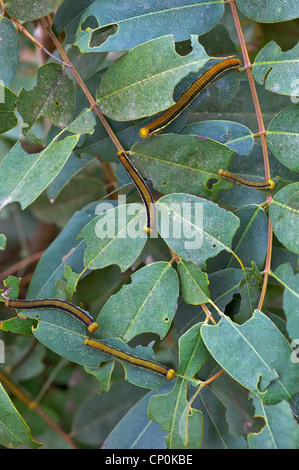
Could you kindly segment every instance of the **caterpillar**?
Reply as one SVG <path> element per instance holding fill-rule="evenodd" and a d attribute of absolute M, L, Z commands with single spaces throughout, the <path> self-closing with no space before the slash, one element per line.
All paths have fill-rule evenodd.
<path fill-rule="evenodd" d="M 189 87 L 181 96 L 174 105 L 169 108 L 159 117 L 151 123 L 140 129 L 139 134 L 141 138 L 146 138 L 159 133 L 167 126 L 195 99 L 199 93 L 221 74 L 227 70 L 233 68 L 238 68 L 241 64 L 241 60 L 234 58 L 228 58 L 220 62 L 219 62 L 212 66 L 207 70 L 194 82 Z"/>
<path fill-rule="evenodd" d="M 76 318 L 87 327 L 90 332 L 95 332 L 98 328 L 98 324 L 94 321 L 90 315 L 80 308 L 68 302 L 57 299 L 25 300 L 15 299 L 11 299 L 7 298 L 5 302 L 6 307 L 18 309 L 57 309 L 66 312 L 70 314 Z"/>
<path fill-rule="evenodd" d="M 153 361 L 147 360 L 122 351 L 114 347 L 109 346 L 104 343 L 97 340 L 86 337 L 84 341 L 85 345 L 100 351 L 105 354 L 119 360 L 138 367 L 149 370 L 156 373 L 166 377 L 168 380 L 172 380 L 175 375 L 175 371 Z"/>
<path fill-rule="evenodd" d="M 144 229 L 147 233 L 151 233 L 155 224 L 155 220 L 154 201 L 151 193 L 148 187 L 142 177 L 123 151 L 118 151 L 118 157 L 120 161 L 133 180 L 143 200 L 146 209 L 147 219 L 147 223 Z"/>
<path fill-rule="evenodd" d="M 268 181 L 260 182 L 256 182 L 247 180 L 239 177 L 227 171 L 220 169 L 218 172 L 219 175 L 236 182 L 243 185 L 254 188 L 259 189 L 272 189 L 276 186 L 275 185 L 274 181 L 270 179 Z"/>

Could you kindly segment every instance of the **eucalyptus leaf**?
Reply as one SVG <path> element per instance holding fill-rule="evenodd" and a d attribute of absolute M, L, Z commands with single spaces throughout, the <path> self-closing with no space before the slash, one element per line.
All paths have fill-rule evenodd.
<path fill-rule="evenodd" d="M 17 201 L 21 204 L 23 210 L 34 201 L 51 182 L 63 167 L 69 157 L 80 136 L 75 135 L 67 137 L 63 140 L 58 142 L 54 140 L 43 150 L 38 154 L 27 154 L 23 149 L 19 141 L 16 143 L 0 164 L 0 178 L 1 182 L 0 191 L 0 210 L 8 204 Z"/>
<path fill-rule="evenodd" d="M 36 135 L 35 128 L 36 124 L 44 117 L 50 118 L 53 124 L 61 129 L 67 126 L 71 121 L 74 110 L 74 87 L 72 82 L 60 65 L 54 63 L 50 63 L 38 68 L 37 73 L 37 84 L 32 90 L 28 91 L 22 89 L 19 94 L 17 101 L 17 108 L 27 126 L 23 128 L 24 135 L 42 144 L 42 140 Z"/>
<path fill-rule="evenodd" d="M 1 88 L 3 85 L 9 88 L 14 79 L 17 68 L 19 57 L 20 50 L 19 49 L 19 44 L 17 31 L 11 21 L 3 16 L 0 16 L 0 35 L 1 39 L 0 44 L 0 80 Z"/>
<path fill-rule="evenodd" d="M 188 402 L 186 398 L 186 389 L 187 381 L 184 379 L 178 379 L 173 390 L 169 393 L 165 395 L 158 395 L 151 398 L 149 406 L 149 415 L 150 419 L 157 421 L 163 429 L 163 431 L 169 433 L 166 438 L 167 448 L 170 449 L 185 449 L 200 448 L 202 437 L 202 415 L 199 411 L 192 409 L 192 414 L 188 416 L 187 423 L 182 425 L 181 419 L 182 415 L 186 418 L 186 407 L 188 406 Z M 183 437 L 182 434 L 182 426 L 183 426 L 185 432 Z M 174 410 L 174 413 L 169 413 L 169 410 Z"/>
<path fill-rule="evenodd" d="M 270 123 L 267 134 L 267 141 L 271 150 L 276 158 L 284 165 L 294 171 L 299 171 L 299 154 L 298 150 L 299 128 L 299 105 L 293 105 L 283 110 L 274 117 Z"/>
<path fill-rule="evenodd" d="M 224 145 L 209 139 L 203 140 L 193 135 L 183 135 L 167 134 L 158 136 L 153 139 L 148 139 L 143 142 L 134 144 L 130 153 L 132 162 L 145 178 L 150 180 L 153 184 L 154 188 L 165 194 L 177 192 L 184 192 L 209 199 L 216 202 L 218 191 L 228 189 L 232 186 L 231 182 L 222 178 L 217 174 L 220 168 L 226 169 L 229 165 L 234 151 L 229 149 Z"/>
<path fill-rule="evenodd" d="M 187 261 L 195 261 L 201 269 L 205 268 L 206 260 L 223 250 L 231 252 L 231 245 L 232 239 L 239 225 L 239 219 L 231 213 L 219 207 L 218 205 L 206 200 L 187 194 L 173 194 L 161 197 L 156 205 L 158 211 L 158 227 L 159 233 L 172 250 Z"/>
<path fill-rule="evenodd" d="M 25 2 L 18 0 L 9 0 L 5 2 L 5 7 L 8 13 L 15 18 L 19 20 L 26 21 L 30 21 L 38 19 L 46 16 L 52 12 L 61 4 L 63 0 L 40 0 L 37 2 L 34 0 L 27 0 Z"/>
<path fill-rule="evenodd" d="M 287 320 L 287 330 L 290 337 L 294 340 L 298 338 L 299 328 L 299 274 L 293 274 L 293 270 L 290 264 L 286 263 L 277 268 L 271 275 L 279 282 L 284 286 L 283 302 L 283 306 L 284 310 Z"/>
<path fill-rule="evenodd" d="M 163 110 L 175 103 L 172 96 L 175 85 L 190 72 L 195 72 L 207 62 L 209 58 L 204 49 L 198 42 L 197 36 L 192 36 L 192 50 L 188 55 L 180 56 L 175 50 L 175 44 L 172 36 L 168 35 L 153 40 L 136 47 L 123 55 L 109 67 L 108 71 L 103 76 L 97 94 L 97 101 L 103 114 L 115 120 L 122 121 L 137 119 L 151 115 Z"/>
<path fill-rule="evenodd" d="M 204 431 L 203 436 L 202 449 L 243 449 L 247 447 L 244 437 L 232 435 L 229 428 L 226 418 L 227 408 L 216 393 L 210 387 L 206 386 L 199 393 L 197 397 L 194 401 L 194 407 L 202 412 L 203 418 L 203 427 Z"/>
<path fill-rule="evenodd" d="M 299 253 L 299 183 L 294 183 L 286 186 L 277 192 L 270 205 L 270 211 L 269 209 L 271 223 L 275 234 L 281 243 L 292 252 Z"/>
<path fill-rule="evenodd" d="M 17 119 L 14 112 L 15 111 L 15 107 L 16 95 L 12 91 L 7 88 L 2 86 L 0 80 L 0 133 L 4 133 L 14 127 L 17 123 Z"/>
<path fill-rule="evenodd" d="M 78 238 L 85 238 L 87 246 L 84 256 L 84 260 L 86 268 L 91 269 L 99 269 L 112 264 L 117 264 L 120 268 L 122 272 L 129 268 L 137 258 L 141 252 L 146 242 L 146 235 L 143 229 L 145 222 L 145 211 L 142 205 L 135 204 L 130 204 L 126 205 L 120 205 L 115 208 L 111 208 L 102 213 L 94 219 L 83 229 Z"/>
<path fill-rule="evenodd" d="M 101 449 L 165 449 L 166 445 L 163 432 L 158 423 L 149 419 L 148 414 L 148 409 L 149 401 L 153 395 L 158 394 L 154 390 L 145 395 L 142 399 L 135 404 L 115 427 L 106 439 Z M 165 389 L 165 393 L 169 390 Z"/>
<path fill-rule="evenodd" d="M 81 19 L 82 15 L 95 0 L 64 0 L 57 10 L 54 19 L 53 24 L 53 28 L 57 34 L 57 35 L 64 30 L 66 34 L 67 43 L 73 43 L 75 39 L 76 32 Z"/>
<path fill-rule="evenodd" d="M 21 445 L 34 449 L 39 447 L 41 444 L 32 439 L 30 429 L 14 406 L 0 382 L 0 444 L 5 447 L 15 448 Z"/>
<path fill-rule="evenodd" d="M 186 303 L 196 305 L 209 302 L 209 296 L 210 296 L 208 288 L 209 283 L 207 274 L 201 270 L 194 262 L 187 262 L 182 259 L 177 265 L 180 282 L 180 286 L 182 295 Z"/>
<path fill-rule="evenodd" d="M 236 151 L 240 155 L 249 155 L 253 147 L 254 141 L 253 134 L 249 128 L 236 122 L 216 120 L 211 120 L 209 121 L 193 122 L 185 126 L 181 134 L 193 134 L 214 140 L 220 143 L 224 144 L 232 150 Z"/>
<path fill-rule="evenodd" d="M 299 73 L 298 56 L 299 44 L 293 47 L 293 49 L 286 51 L 282 51 L 280 47 L 273 41 L 271 41 L 258 53 L 253 64 L 252 70 L 255 79 L 261 84 L 265 83 L 266 89 L 272 92 L 285 95 L 294 95 L 294 85 Z"/>
<path fill-rule="evenodd" d="M 34 334 L 37 339 L 48 348 L 63 357 L 71 361 L 89 368 L 89 372 L 92 373 L 92 368 L 98 368 L 101 362 L 114 360 L 114 358 L 90 347 L 84 345 L 85 333 L 85 327 L 73 318 L 68 316 L 62 318 L 60 312 L 53 310 L 43 310 L 38 312 L 39 320 L 38 327 L 34 330 Z M 130 382 L 141 387 L 153 389 L 158 389 L 166 385 L 167 381 L 165 377 L 151 371 L 122 362 L 125 372 L 126 379 Z M 148 347 L 137 346 L 134 350 L 118 338 L 109 338 L 109 341 L 104 340 L 105 343 L 119 350 L 144 359 L 155 361 L 154 353 L 150 344 Z M 26 315 L 36 316 L 35 310 L 27 310 Z"/>
<path fill-rule="evenodd" d="M 245 273 L 243 277 L 240 282 L 239 290 L 241 298 L 241 302 L 239 314 L 235 316 L 236 323 L 242 324 L 251 317 L 254 311 L 258 306 L 260 298 L 262 285 L 263 285 L 263 279 L 258 268 L 255 263 L 252 263 L 252 268 L 245 267 Z"/>
<path fill-rule="evenodd" d="M 265 405 L 258 397 L 253 396 L 253 402 L 256 412 L 256 416 L 263 417 L 265 424 L 259 433 L 250 433 L 248 436 L 249 449 L 298 449 L 299 445 L 299 428 L 298 424 L 294 418 L 289 404 L 286 401 L 270 406 Z"/>
<path fill-rule="evenodd" d="M 82 52 L 91 52 L 125 50 L 129 50 L 140 44 L 163 35 L 172 34 L 176 42 L 189 38 L 191 34 L 204 34 L 215 26 L 221 18 L 224 12 L 224 5 L 220 2 L 201 0 L 183 0 L 178 4 L 176 0 L 160 1 L 154 0 L 145 6 L 137 0 L 132 0 L 128 3 L 120 3 L 116 0 L 96 0 L 83 14 L 78 28 L 76 44 Z M 105 40 L 104 44 L 96 45 L 92 44 L 92 38 L 96 33 L 113 24 L 117 25 L 117 30 Z M 97 25 L 92 27 L 86 27 L 85 22 L 91 17 Z"/>
<path fill-rule="evenodd" d="M 221 320 L 216 326 L 208 325 L 202 325 L 201 332 L 205 344 L 216 361 L 236 380 L 268 404 L 272 405 L 284 400 L 290 401 L 293 395 L 298 392 L 298 384 L 299 376 L 298 365 L 293 363 L 290 359 L 292 350 L 285 338 L 271 321 L 260 310 L 256 310 L 251 318 L 241 326 L 236 324 L 226 316 L 222 316 Z"/>
<path fill-rule="evenodd" d="M 170 264 L 163 261 L 154 263 L 150 264 L 136 271 L 131 277 L 131 283 L 125 285 L 115 294 L 109 299 L 99 314 L 98 320 L 100 335 L 103 338 L 114 336 L 118 336 L 127 342 L 140 333 L 151 332 L 158 334 L 162 338 L 166 335 L 171 325 L 172 320 L 176 310 L 179 291 L 178 280 L 176 272 Z"/>
<path fill-rule="evenodd" d="M 95 217 L 94 210 L 82 210 L 76 212 L 55 239 L 49 246 L 39 261 L 34 271 L 27 293 L 27 299 L 55 298 L 58 294 L 56 287 L 57 281 L 63 279 L 64 269 L 67 264 L 74 272 L 81 273 L 84 269 L 84 264 L 83 257 L 86 246 L 84 239 L 77 240 L 77 237 L 85 226 Z"/>
<path fill-rule="evenodd" d="M 255 1 L 249 2 L 246 0 L 237 0 L 237 5 L 241 12 L 249 18 L 261 23 L 265 22 L 266 23 L 270 22 L 270 23 L 287 21 L 291 19 L 299 17 L 299 11 L 298 2 L 295 0 L 291 0 L 287 2 L 280 1 L 276 3 L 274 8 L 273 0 L 266 0 L 262 2 Z"/>

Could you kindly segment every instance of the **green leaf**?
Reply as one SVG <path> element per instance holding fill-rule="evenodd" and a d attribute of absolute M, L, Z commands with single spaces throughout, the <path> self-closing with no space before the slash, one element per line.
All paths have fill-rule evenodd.
<path fill-rule="evenodd" d="M 14 113 L 15 107 L 16 96 L 10 89 L 3 87 L 0 83 L 0 133 L 3 133 L 14 127 L 17 123 L 17 119 Z"/>
<path fill-rule="evenodd" d="M 250 267 L 253 261 L 260 269 L 263 265 L 267 251 L 268 233 L 268 219 L 264 210 L 261 206 L 253 204 L 245 205 L 233 213 L 240 219 L 240 226 L 235 235 L 232 244 L 232 249 L 239 257 L 245 266 Z M 238 267 L 239 264 L 235 257 L 226 252 L 222 252 L 214 259 L 209 261 L 208 264 L 209 270 L 220 270 L 221 268 Z"/>
<path fill-rule="evenodd" d="M 100 336 L 103 338 L 111 337 L 112 334 L 121 338 L 127 342 L 139 334 L 146 332 L 152 332 L 158 334 L 161 339 L 166 335 L 171 325 L 177 306 L 177 302 L 179 293 L 178 278 L 176 272 L 170 264 L 163 261 L 150 264 L 136 271 L 131 277 L 131 283 L 125 285 L 115 294 L 109 299 L 99 314 L 98 320 Z"/>
<path fill-rule="evenodd" d="M 32 439 L 29 428 L 11 401 L 0 382 L 0 442 L 2 446 L 10 448 L 15 448 L 21 445 L 34 449 L 39 447 L 41 444 Z"/>
<path fill-rule="evenodd" d="M 82 395 L 82 399 L 71 424 L 71 433 L 76 442 L 81 444 L 79 448 L 97 449 L 101 450 L 107 436 L 136 402 L 141 399 L 144 394 L 144 390 L 133 386 L 129 383 L 116 381 L 112 386 L 109 393 L 103 393 L 99 396 L 97 389 L 91 391 L 86 387 L 87 396 Z M 106 452 L 105 460 L 105 465 L 123 462 L 128 462 L 132 459 L 125 460 L 118 454 Z"/>
<path fill-rule="evenodd" d="M 19 317 L 15 317 L 13 318 L 9 318 L 11 319 L 1 321 L 0 328 L 1 330 L 17 334 L 31 336 L 32 334 L 32 328 L 35 328 L 37 323 L 33 320 Z"/>
<path fill-rule="evenodd" d="M 83 229 L 78 238 L 85 238 L 87 246 L 84 256 L 84 260 L 86 268 L 91 269 L 99 269 L 112 264 L 117 264 L 120 268 L 122 272 L 129 268 L 137 258 L 141 252 L 146 242 L 146 235 L 143 229 L 145 222 L 145 214 L 144 207 L 138 204 L 130 204 L 126 205 L 121 205 L 115 208 L 111 208 L 104 212 L 94 219 Z"/>
<path fill-rule="evenodd" d="M 16 143 L 0 164 L 0 178 L 1 182 L 0 191 L 0 211 L 8 204 L 17 201 L 21 204 L 23 210 L 34 201 L 50 183 L 59 172 L 66 162 L 78 140 L 80 136 L 67 136 L 64 140 L 57 142 L 54 139 L 40 154 L 28 154 L 23 150 L 20 141 Z"/>
<path fill-rule="evenodd" d="M 67 130 L 72 133 L 77 134 L 93 134 L 96 123 L 95 117 L 90 109 L 85 108 L 79 115 L 72 123 L 68 125 Z"/>
<path fill-rule="evenodd" d="M 85 367 L 86 372 L 91 374 L 92 375 L 100 382 L 101 386 L 101 390 L 109 392 L 108 391 L 110 390 L 110 386 L 112 373 L 114 369 L 115 363 L 114 361 L 109 361 L 101 364 L 99 367 L 95 368 L 91 368 Z"/>
<path fill-rule="evenodd" d="M 17 100 L 17 108 L 24 121 L 29 126 L 23 128 L 24 135 L 42 144 L 44 143 L 35 133 L 35 125 L 44 117 L 50 118 L 53 124 L 61 129 L 65 128 L 71 121 L 74 110 L 74 88 L 73 83 L 68 77 L 64 70 L 58 64 L 50 63 L 38 68 L 37 73 L 37 85 L 31 91 L 21 90 Z"/>
<path fill-rule="evenodd" d="M 137 119 L 154 114 L 165 109 L 175 103 L 172 96 L 175 85 L 190 72 L 195 72 L 206 63 L 209 58 L 204 49 L 198 42 L 197 36 L 192 36 L 192 51 L 183 57 L 176 53 L 173 37 L 169 35 L 158 38 L 141 45 L 123 55 L 109 67 L 108 71 L 103 76 L 97 94 L 97 101 L 103 113 L 114 120 L 125 121 Z"/>
<path fill-rule="evenodd" d="M 227 147 L 241 155 L 249 155 L 253 147 L 254 141 L 253 134 L 249 128 L 236 122 L 220 120 L 211 120 L 209 121 L 193 122 L 186 125 L 181 133 L 184 134 L 193 134 L 211 139 L 226 145 Z"/>
<path fill-rule="evenodd" d="M 206 348 L 201 337 L 200 330 L 202 324 L 198 323 L 191 328 L 183 335 L 179 338 L 179 373 L 182 377 L 178 376 L 175 386 L 171 392 L 166 395 L 159 395 L 154 397 L 150 400 L 149 413 L 149 417 L 159 423 L 164 431 L 170 434 L 166 437 L 167 447 L 171 449 L 196 449 L 200 448 L 202 439 L 202 413 L 192 407 L 189 408 L 189 403 L 187 399 L 187 387 L 188 381 L 187 377 L 191 379 L 197 372 L 210 358 L 209 352 Z M 174 410 L 171 414 L 168 410 Z"/>
<path fill-rule="evenodd" d="M 81 273 L 77 273 L 72 270 L 71 267 L 66 264 L 64 268 L 64 272 L 63 275 L 67 282 L 65 290 L 66 298 L 66 300 L 71 301 L 73 295 L 77 288 L 77 284 L 79 280 Z"/>
<path fill-rule="evenodd" d="M 21 279 L 12 275 L 11 275 L 7 277 L 3 282 L 5 288 L 4 291 L 8 289 L 9 289 L 9 298 L 14 299 L 18 298 L 19 294 L 19 286 Z M 3 301 L 4 303 L 5 299 L 1 296 L 0 297 L 0 301 Z"/>
<path fill-rule="evenodd" d="M 63 0 L 40 0 L 37 2 L 34 0 L 27 0 L 25 2 L 18 0 L 9 0 L 5 2 L 5 7 L 8 13 L 15 18 L 19 20 L 26 21 L 31 21 L 46 16 L 52 12 L 61 4 Z"/>
<path fill-rule="evenodd" d="M 188 407 L 188 402 L 186 398 L 186 389 L 187 381 L 184 379 L 178 379 L 173 390 L 166 395 L 158 395 L 151 398 L 149 408 L 149 415 L 150 419 L 157 421 L 165 432 L 169 433 L 168 437 L 166 437 L 166 441 L 168 449 L 195 449 L 200 448 L 202 437 L 202 413 L 192 408 L 191 414 L 188 417 L 186 428 L 184 426 L 184 431 L 188 433 L 188 442 L 186 438 L 182 438 L 181 431 L 182 427 L 181 418 L 186 412 L 186 408 Z"/>
<path fill-rule="evenodd" d="M 298 57 L 299 45 L 298 43 L 293 49 L 286 51 L 282 51 L 280 47 L 273 41 L 271 41 L 260 51 L 256 57 L 252 68 L 254 77 L 261 85 L 265 82 L 265 88 L 275 93 L 285 95 L 294 95 L 294 85 L 299 73 Z"/>
<path fill-rule="evenodd" d="M 299 373 L 297 364 L 292 363 L 290 358 L 292 350 L 285 338 L 271 321 L 261 312 L 256 309 L 251 319 L 242 325 L 235 324 L 227 316 L 223 316 L 217 326 L 202 325 L 201 331 L 204 342 L 215 360 L 236 380 L 268 404 L 276 404 L 283 400 L 290 401 L 293 395 L 298 392 L 298 385 Z"/>
<path fill-rule="evenodd" d="M 182 259 L 177 265 L 180 282 L 180 286 L 182 295 L 186 303 L 197 305 L 209 302 L 209 298 L 210 296 L 208 286 L 209 283 L 207 274 L 201 271 L 199 267 L 193 262 L 187 262 Z"/>
<path fill-rule="evenodd" d="M 159 423 L 164 431 L 170 433 L 166 439 L 168 448 L 183 449 L 195 449 L 200 447 L 202 439 L 202 413 L 191 407 L 189 415 L 189 404 L 186 396 L 188 380 L 184 377 L 192 378 L 211 356 L 203 343 L 200 332 L 201 324 L 196 324 L 185 333 L 179 340 L 179 360 L 180 358 L 179 373 L 182 377 L 178 377 L 175 386 L 171 392 L 165 395 L 159 395 L 151 398 L 149 409 L 149 417 Z"/>
<path fill-rule="evenodd" d="M 82 52 L 94 52 L 105 51 L 128 50 L 140 44 L 163 35 L 172 34 L 176 42 L 188 39 L 193 34 L 202 35 L 211 29 L 218 23 L 224 12 L 224 6 L 220 1 L 204 0 L 191 1 L 185 0 L 179 4 L 176 0 L 163 0 L 159 2 L 151 2 L 145 6 L 137 0 L 132 0 L 128 3 L 121 3 L 117 0 L 97 0 L 86 10 L 81 19 L 77 34 L 76 44 Z M 117 31 L 106 39 L 102 45 L 92 45 L 91 40 L 95 34 L 113 24 L 117 24 Z M 92 18 L 92 28 L 84 26 L 85 20 Z M 93 26 L 97 21 L 97 27 Z"/>
<path fill-rule="evenodd" d="M 18 35 L 16 29 L 12 23 L 8 18 L 1 16 L 0 19 L 0 35 L 1 39 L 0 46 L 0 80 L 1 86 L 5 85 L 6 87 L 10 87 L 14 79 L 17 68 L 19 57 L 19 46 Z"/>
<path fill-rule="evenodd" d="M 164 434 L 157 422 L 151 421 L 148 417 L 148 404 L 152 396 L 157 394 L 157 392 L 151 391 L 145 395 L 142 399 L 135 404 L 115 427 L 106 439 L 101 449 L 164 449 L 166 446 L 164 438 Z"/>
<path fill-rule="evenodd" d="M 271 276 L 272 276 L 284 286 L 283 303 L 283 307 L 287 320 L 287 330 L 290 337 L 294 340 L 298 338 L 299 326 L 299 274 L 293 274 L 293 270 L 290 264 L 287 263 L 280 266 L 276 269 L 274 273 L 271 272 Z"/>
<path fill-rule="evenodd" d="M 156 205 L 158 212 L 158 227 L 159 233 L 172 250 L 187 261 L 194 261 L 198 264 L 200 268 L 204 269 L 206 260 L 223 250 L 232 252 L 231 247 L 232 239 L 239 225 L 239 219 L 231 213 L 221 208 L 216 204 L 201 198 L 186 194 L 172 194 L 160 198 Z M 225 231 L 222 230 L 225 225 Z"/>
<path fill-rule="evenodd" d="M 295 105 L 284 109 L 273 118 L 269 125 L 267 136 L 267 141 L 271 150 L 276 158 L 284 165 L 294 171 L 299 171 L 299 154 L 298 150 L 299 122 L 299 105 Z"/>
<path fill-rule="evenodd" d="M 194 401 L 194 407 L 202 412 L 203 418 L 203 427 L 204 431 L 203 436 L 202 449 L 242 449 L 247 447 L 245 439 L 242 437 L 233 436 L 230 432 L 226 418 L 227 408 L 217 395 L 214 390 L 207 386 L 205 386 L 199 393 L 197 397 Z"/>
<path fill-rule="evenodd" d="M 145 178 L 152 181 L 154 188 L 163 193 L 185 192 L 210 199 L 217 202 L 217 195 L 220 190 L 228 189 L 232 186 L 231 182 L 222 178 L 217 174 L 220 168 L 226 169 L 229 165 L 234 152 L 223 145 L 212 140 L 200 140 L 197 136 L 191 135 L 184 135 L 166 134 L 134 144 L 130 153 L 132 162 Z"/>
<path fill-rule="evenodd" d="M 89 372 L 92 373 L 92 368 L 98 368 L 101 362 L 115 360 L 111 357 L 84 344 L 85 334 L 85 326 L 69 315 L 61 315 L 61 313 L 54 309 L 50 310 L 45 309 L 37 311 L 31 310 L 27 310 L 23 313 L 36 319 L 36 313 L 38 313 L 39 320 L 38 327 L 34 330 L 34 334 L 37 339 L 48 348 L 63 357 L 71 361 L 89 368 Z M 137 386 L 152 389 L 158 389 L 166 385 L 168 381 L 165 377 L 151 371 L 120 361 L 124 367 L 126 379 Z M 102 342 L 117 349 L 138 357 L 155 361 L 155 357 L 151 345 L 146 347 L 138 346 L 134 349 L 129 346 L 119 338 L 110 338 Z"/>
<path fill-rule="evenodd" d="M 201 327 L 202 323 L 197 323 L 179 338 L 179 374 L 183 375 L 184 377 L 193 378 L 195 375 L 211 357 L 211 356 L 204 343 L 201 334 Z"/>
<path fill-rule="evenodd" d="M 291 19 L 299 17 L 299 8 L 297 0 L 289 0 L 286 2 L 280 0 L 276 2 L 274 7 L 272 0 L 266 0 L 262 2 L 253 1 L 248 3 L 248 0 L 237 0 L 237 5 L 240 10 L 248 17 L 258 22 L 264 23 L 270 23 L 287 21 Z"/>
<path fill-rule="evenodd" d="M 283 245 L 292 252 L 299 253 L 299 183 L 294 183 L 286 186 L 276 193 L 270 205 L 269 214 L 270 212 L 270 218 L 274 233 Z"/>
<path fill-rule="evenodd" d="M 241 304 L 239 313 L 235 317 L 236 323 L 242 324 L 251 317 L 254 311 L 258 306 L 260 298 L 261 290 L 263 282 L 263 278 L 260 274 L 259 270 L 255 263 L 252 262 L 252 268 L 245 267 L 245 274 L 241 280 L 239 289 L 241 297 Z"/>
<path fill-rule="evenodd" d="M 94 0 L 64 0 L 60 6 L 55 14 L 54 20 L 52 25 L 57 35 L 61 33 L 64 30 L 66 34 L 67 43 L 73 43 L 75 39 L 76 32 L 81 19 L 82 15 L 93 2 L 94 4 Z"/>
<path fill-rule="evenodd" d="M 299 445 L 299 426 L 293 416 L 289 403 L 282 401 L 281 403 L 271 406 L 266 405 L 254 395 L 253 398 L 253 402 L 256 411 L 255 416 L 261 417 L 265 420 L 265 424 L 259 433 L 252 433 L 248 435 L 248 443 L 250 449 L 298 449 Z"/>
<path fill-rule="evenodd" d="M 39 261 L 34 271 L 27 293 L 27 299 L 55 298 L 59 293 L 56 288 L 57 281 L 63 279 L 64 269 L 67 264 L 74 272 L 81 273 L 84 269 L 83 257 L 86 246 L 84 239 L 77 240 L 77 237 L 85 226 L 95 217 L 94 210 L 83 210 L 75 213 L 56 238 L 47 249 Z"/>

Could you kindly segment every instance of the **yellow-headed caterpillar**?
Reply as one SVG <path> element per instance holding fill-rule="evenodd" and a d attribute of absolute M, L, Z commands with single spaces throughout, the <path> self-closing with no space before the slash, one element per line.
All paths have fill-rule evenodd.
<path fill-rule="evenodd" d="M 241 60 L 234 58 L 228 58 L 220 62 L 219 62 L 212 66 L 207 70 L 195 81 L 189 87 L 176 102 L 176 103 L 169 108 L 159 117 L 151 123 L 140 129 L 139 133 L 140 137 L 145 138 L 158 134 L 160 132 L 168 125 L 196 98 L 199 93 L 221 74 L 231 68 L 238 68 L 241 64 Z"/>
<path fill-rule="evenodd" d="M 86 312 L 80 308 L 68 302 L 57 299 L 48 299 L 28 300 L 12 299 L 6 298 L 5 306 L 17 309 L 57 309 L 66 312 L 70 314 L 76 318 L 87 327 L 90 332 L 95 332 L 98 328 L 98 324 L 94 322 L 91 316 Z"/>
<path fill-rule="evenodd" d="M 120 350 L 114 347 L 109 346 L 106 344 L 98 340 L 89 338 L 85 338 L 84 343 L 88 346 L 116 359 L 141 368 L 146 369 L 166 377 L 168 380 L 172 380 L 175 375 L 175 371 L 153 361 L 152 361 L 138 357 Z"/>
<path fill-rule="evenodd" d="M 151 193 L 148 187 L 143 179 L 137 170 L 134 166 L 130 161 L 124 152 L 120 151 L 118 153 L 118 157 L 120 161 L 133 180 L 143 200 L 146 209 L 147 219 L 147 223 L 144 229 L 147 233 L 151 233 L 155 224 L 155 220 L 154 201 Z"/>
<path fill-rule="evenodd" d="M 276 186 L 275 185 L 274 181 L 270 179 L 268 181 L 260 182 L 256 182 L 244 179 L 233 174 L 227 171 L 220 169 L 218 172 L 219 175 L 236 182 L 239 184 L 250 187 L 258 189 L 266 190 L 267 189 L 272 189 Z"/>

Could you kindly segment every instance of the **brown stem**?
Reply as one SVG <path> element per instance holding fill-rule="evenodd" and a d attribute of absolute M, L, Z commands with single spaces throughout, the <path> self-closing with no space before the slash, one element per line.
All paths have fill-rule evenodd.
<path fill-rule="evenodd" d="M 266 182 L 271 179 L 268 152 L 266 138 L 266 132 L 260 107 L 253 76 L 251 68 L 252 67 L 247 50 L 246 45 L 241 26 L 236 6 L 234 0 L 229 0 L 229 4 L 231 9 L 235 24 L 239 40 L 244 61 L 244 65 L 247 74 L 255 109 L 258 126 L 258 133 L 260 136 L 261 141 Z M 267 253 L 264 272 L 264 276 L 262 289 L 258 307 L 260 310 L 263 304 L 266 291 L 271 264 L 272 244 L 273 235 L 271 223 L 269 218 L 268 223 L 268 232 Z M 267 195 L 267 203 L 270 204 L 272 199 L 271 195 Z"/>
<path fill-rule="evenodd" d="M 4 384 L 18 399 L 28 406 L 28 408 L 37 412 L 49 425 L 52 429 L 56 432 L 73 448 L 77 448 L 77 447 L 66 432 L 62 430 L 60 426 L 56 423 L 35 403 L 30 394 L 17 383 L 2 369 L 0 369 L 0 382 Z"/>
<path fill-rule="evenodd" d="M 42 17 L 41 21 L 45 26 L 52 40 L 64 61 L 71 66 L 71 71 L 89 102 L 91 106 L 94 110 L 99 118 L 101 122 L 118 151 L 124 151 L 124 150 L 114 133 L 110 126 L 101 112 L 96 102 L 86 86 L 84 82 L 71 62 L 66 53 L 63 47 L 54 33 L 48 22 L 44 24 L 44 20 Z"/>
<path fill-rule="evenodd" d="M 45 251 L 41 251 L 39 252 L 34 254 L 16 263 L 12 266 L 8 268 L 0 274 L 0 281 L 2 281 L 8 277 L 10 275 L 31 264 L 40 259 L 44 252 Z"/>

